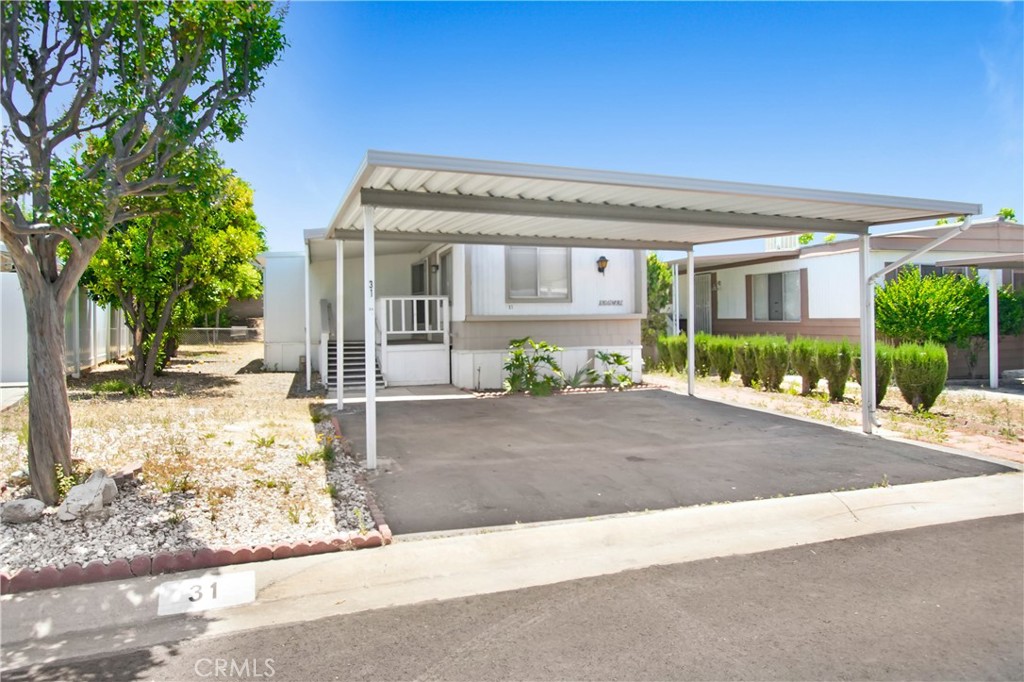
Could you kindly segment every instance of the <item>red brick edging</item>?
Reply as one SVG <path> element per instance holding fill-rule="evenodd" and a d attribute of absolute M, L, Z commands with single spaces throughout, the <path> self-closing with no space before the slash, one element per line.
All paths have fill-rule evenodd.
<path fill-rule="evenodd" d="M 60 587 L 209 568 L 383 546 L 392 543 L 392 534 L 362 475 L 357 475 L 357 481 L 367 489 L 367 503 L 376 529 L 364 533 L 353 531 L 309 541 L 256 546 L 204 547 L 197 550 L 182 550 L 173 553 L 163 552 L 152 555 L 139 555 L 130 560 L 117 559 L 107 563 L 96 559 L 84 565 L 74 562 L 60 569 L 52 564 L 37 570 L 25 568 L 10 574 L 0 572 L 0 594 L 4 595 Z M 337 418 L 331 417 L 337 436 L 344 441 Z M 138 471 L 118 473 L 121 482 Z"/>

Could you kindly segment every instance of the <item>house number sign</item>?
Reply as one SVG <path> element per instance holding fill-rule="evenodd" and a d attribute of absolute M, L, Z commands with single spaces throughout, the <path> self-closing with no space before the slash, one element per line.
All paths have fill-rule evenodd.
<path fill-rule="evenodd" d="M 252 570 L 237 573 L 208 574 L 198 578 L 165 582 L 158 586 L 158 607 L 157 611 L 159 616 L 205 611 L 248 603 L 255 600 L 255 574 Z"/>
<path fill-rule="evenodd" d="M 599 306 L 623 306 L 623 299 L 603 299 L 599 301 Z"/>

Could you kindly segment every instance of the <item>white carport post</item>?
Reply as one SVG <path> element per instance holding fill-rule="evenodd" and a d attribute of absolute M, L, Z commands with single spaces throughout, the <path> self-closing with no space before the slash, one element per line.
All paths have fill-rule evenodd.
<path fill-rule="evenodd" d="M 860 327 L 861 369 L 862 431 L 871 435 L 875 409 L 875 377 L 874 290 L 874 281 L 871 276 L 870 261 L 870 236 L 866 234 L 860 237 L 859 261 L 860 267 Z"/>
<path fill-rule="evenodd" d="M 673 263 L 672 268 L 672 322 L 673 326 L 671 331 L 671 335 L 677 335 L 679 331 L 679 324 L 678 277 L 678 263 Z"/>
<path fill-rule="evenodd" d="M 345 395 L 345 387 L 344 383 L 345 373 L 345 243 L 340 240 L 335 240 L 334 248 L 334 384 L 338 393 L 338 410 L 340 411 L 344 405 Z"/>
<path fill-rule="evenodd" d="M 307 392 L 311 390 L 311 348 L 310 325 L 310 258 L 311 254 L 310 249 L 310 244 L 308 240 L 305 241 L 304 266 L 304 289 L 305 313 L 304 317 L 305 325 L 305 336 L 304 340 L 305 346 L 305 379 Z"/>
<path fill-rule="evenodd" d="M 989 384 L 991 388 L 999 388 L 999 351 L 998 347 L 999 341 L 998 304 L 998 289 L 1001 284 L 1001 271 L 996 269 L 990 269 L 988 273 L 989 281 L 989 365 L 990 380 Z"/>
<path fill-rule="evenodd" d="M 374 206 L 363 206 L 364 270 L 365 316 L 364 320 L 365 362 L 366 468 L 374 471 L 377 465 L 376 395 L 375 300 L 375 283 Z"/>
<path fill-rule="evenodd" d="M 695 389 L 695 346 L 694 342 L 695 324 L 695 263 L 694 250 L 691 245 L 687 250 L 687 283 L 688 287 L 687 296 L 687 369 L 688 395 L 693 397 Z"/>

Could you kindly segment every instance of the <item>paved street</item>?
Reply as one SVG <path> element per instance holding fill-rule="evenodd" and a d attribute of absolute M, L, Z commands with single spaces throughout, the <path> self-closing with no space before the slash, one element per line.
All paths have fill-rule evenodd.
<path fill-rule="evenodd" d="M 4 675 L 4 680 L 171 680 L 214 679 L 218 661 L 247 666 L 248 676 L 279 680 L 508 679 L 1023 679 L 1024 667 L 1024 516 L 1015 515 L 859 537 L 750 555 L 657 567 L 528 589 L 385 609 L 172 644 L 70 664 Z"/>

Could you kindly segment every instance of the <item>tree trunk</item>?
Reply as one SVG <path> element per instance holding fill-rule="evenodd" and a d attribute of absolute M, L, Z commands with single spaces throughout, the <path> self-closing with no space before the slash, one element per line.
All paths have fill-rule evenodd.
<path fill-rule="evenodd" d="M 71 474 L 71 416 L 66 384 L 64 307 L 58 303 L 56 291 L 45 286 L 42 291 L 32 293 L 29 288 L 23 289 L 26 306 L 28 339 L 29 403 L 29 433 L 28 446 L 30 479 L 34 493 L 45 503 L 52 506 L 59 502 L 56 474 L 56 467 L 61 466 L 66 474 Z"/>

